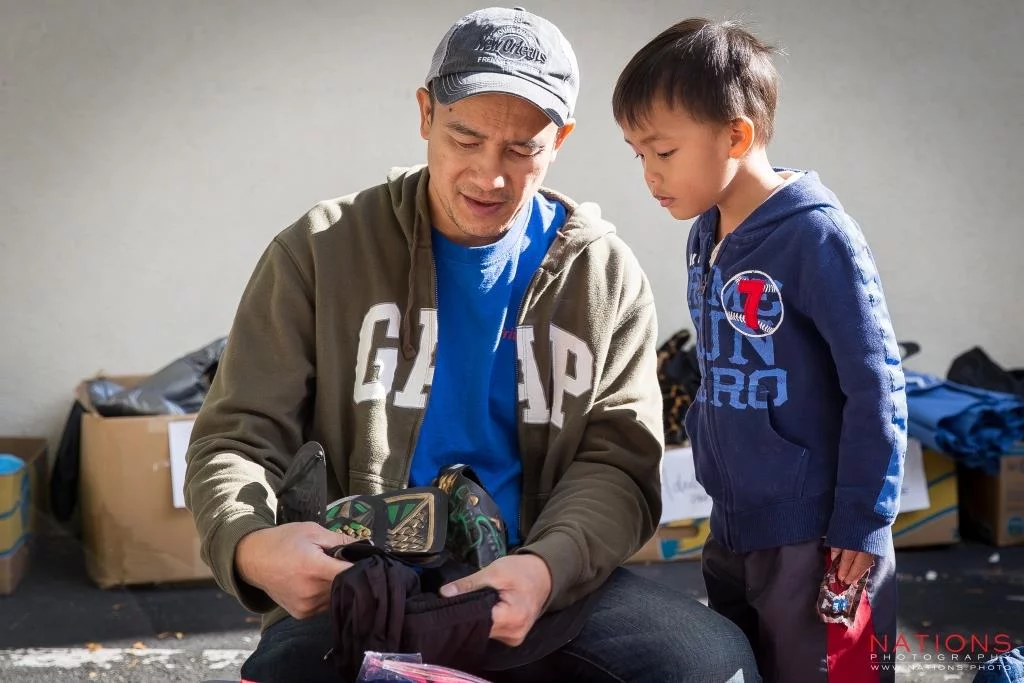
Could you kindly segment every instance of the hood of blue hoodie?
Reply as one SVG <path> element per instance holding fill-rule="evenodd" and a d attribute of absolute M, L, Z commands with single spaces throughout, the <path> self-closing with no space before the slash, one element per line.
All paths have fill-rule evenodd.
<path fill-rule="evenodd" d="M 792 217 L 817 209 L 832 208 L 843 212 L 843 208 L 837 196 L 822 183 L 817 172 L 785 168 L 776 168 L 779 173 L 799 173 L 803 175 L 786 185 L 756 208 L 737 228 L 732 234 L 736 239 L 754 239 L 763 238 L 766 232 L 772 230 Z M 719 212 L 718 207 L 714 207 L 699 218 L 695 224 L 705 233 L 712 236 L 718 224 Z"/>

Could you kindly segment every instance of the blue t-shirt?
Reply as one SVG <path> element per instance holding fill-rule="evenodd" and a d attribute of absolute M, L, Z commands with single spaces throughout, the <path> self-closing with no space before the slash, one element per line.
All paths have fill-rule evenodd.
<path fill-rule="evenodd" d="M 410 486 L 429 486 L 442 466 L 455 463 L 470 464 L 498 505 L 509 532 L 509 547 L 519 544 L 519 511 L 521 492 L 521 465 L 518 448 L 517 417 L 518 404 L 516 334 L 518 316 L 524 293 L 565 218 L 565 207 L 538 194 L 521 212 L 516 221 L 496 243 L 478 247 L 466 247 L 453 242 L 434 230 L 432 240 L 437 279 L 438 317 L 438 339 L 431 390 L 411 467 Z"/>

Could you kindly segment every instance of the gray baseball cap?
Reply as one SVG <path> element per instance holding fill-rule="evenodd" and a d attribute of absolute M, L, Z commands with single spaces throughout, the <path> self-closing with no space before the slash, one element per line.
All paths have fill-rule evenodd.
<path fill-rule="evenodd" d="M 492 92 L 507 93 L 527 100 L 545 112 L 557 126 L 562 126 L 573 116 L 579 89 L 579 71 L 576 57 L 569 43 L 554 24 L 517 6 L 513 9 L 489 8 L 476 11 L 457 21 L 447 32 L 436 49 L 426 79 L 427 86 L 433 83 L 434 95 L 441 104 L 448 105 L 471 95 Z"/>

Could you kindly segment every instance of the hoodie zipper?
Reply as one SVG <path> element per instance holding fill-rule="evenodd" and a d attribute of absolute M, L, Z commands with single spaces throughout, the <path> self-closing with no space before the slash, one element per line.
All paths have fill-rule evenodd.
<path fill-rule="evenodd" d="M 701 317 L 704 334 L 705 346 L 701 361 L 704 369 L 702 375 L 702 385 L 705 395 L 705 408 L 702 412 L 705 423 L 705 431 L 710 444 L 713 458 L 716 462 L 722 481 L 722 488 L 725 505 L 727 510 L 731 508 L 731 498 L 725 464 L 718 447 L 717 435 L 714 429 L 713 408 L 713 376 L 711 372 L 711 364 L 707 352 L 707 340 L 711 339 L 711 324 L 707 288 L 713 268 L 712 255 L 715 255 L 715 262 L 720 261 L 730 236 L 728 234 L 718 246 L 716 255 L 713 243 L 713 237 L 707 241 L 702 249 L 705 255 L 704 260 L 706 264 L 702 277 L 700 292 L 702 316 Z M 731 546 L 729 529 L 727 525 L 724 530 L 725 538 L 721 539 L 727 548 Z"/>
<path fill-rule="evenodd" d="M 425 393 L 423 408 L 418 413 L 410 444 L 408 460 L 406 466 L 404 479 L 407 486 L 411 475 L 411 470 L 417 444 L 432 392 L 432 381 Z M 431 248 L 431 266 L 433 274 L 433 299 L 435 315 L 437 315 L 439 306 L 437 288 L 437 276 L 436 261 Z M 422 343 L 422 331 L 420 344 L 417 348 L 417 355 L 423 352 Z M 440 337 L 438 333 L 436 345 L 440 346 Z M 437 320 L 438 332 L 440 325 Z"/>
<path fill-rule="evenodd" d="M 529 283 L 519 304 L 516 319 L 516 356 L 518 369 L 518 330 L 524 323 L 527 311 L 524 305 L 531 297 L 536 287 L 544 268 L 545 257 L 532 276 Z M 526 496 L 523 485 L 520 489 L 520 500 L 515 521 L 515 528 L 521 545 L 525 540 L 525 535 L 522 528 L 522 520 L 525 515 Z M 526 460 L 522 456 L 522 420 L 518 418 L 519 409 L 517 396 L 517 423 L 518 439 L 520 443 L 519 450 L 522 481 L 527 481 Z M 516 384 L 518 388 L 518 376 Z"/>

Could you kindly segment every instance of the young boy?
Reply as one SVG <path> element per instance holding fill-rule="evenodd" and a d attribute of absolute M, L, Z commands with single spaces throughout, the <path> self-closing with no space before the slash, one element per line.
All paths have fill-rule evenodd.
<path fill-rule="evenodd" d="M 613 98 L 613 114 L 641 162 L 649 191 L 676 220 L 696 219 L 687 242 L 688 304 L 695 327 L 703 380 L 685 420 L 699 480 L 713 500 L 711 531 L 702 558 L 710 606 L 735 621 L 751 639 L 765 680 L 792 683 L 894 680 L 889 654 L 896 635 L 896 602 L 891 525 L 897 513 L 906 440 L 906 401 L 900 356 L 873 258 L 861 230 L 814 171 L 781 170 L 770 165 L 765 149 L 772 135 L 778 79 L 769 47 L 734 24 L 688 19 L 664 31 L 635 55 L 618 79 Z M 818 610 L 824 596 L 824 609 L 854 614 L 850 624 L 827 622 Z M 818 592 L 831 565 L 837 568 L 836 596 Z M 843 594 L 867 573 L 866 589 Z"/>

